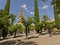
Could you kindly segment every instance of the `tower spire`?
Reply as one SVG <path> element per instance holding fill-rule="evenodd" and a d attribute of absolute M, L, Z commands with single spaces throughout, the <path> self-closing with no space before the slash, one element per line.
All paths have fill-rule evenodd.
<path fill-rule="evenodd" d="M 23 24 L 23 17 L 24 19 L 22 8 L 20 8 L 18 18 L 18 24 Z"/>

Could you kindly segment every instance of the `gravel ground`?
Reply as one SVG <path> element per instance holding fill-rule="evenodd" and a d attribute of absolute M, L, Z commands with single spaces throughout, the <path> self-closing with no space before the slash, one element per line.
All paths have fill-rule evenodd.
<path fill-rule="evenodd" d="M 46 35 L 40 35 L 40 36 L 35 38 L 34 36 L 36 36 L 36 34 L 31 36 L 33 36 L 33 38 L 27 39 L 26 40 L 24 35 L 24 37 L 20 37 L 8 39 L 0 41 L 0 45 L 60 45 L 60 35 L 54 35 L 51 37 L 50 38 L 48 34 Z"/>

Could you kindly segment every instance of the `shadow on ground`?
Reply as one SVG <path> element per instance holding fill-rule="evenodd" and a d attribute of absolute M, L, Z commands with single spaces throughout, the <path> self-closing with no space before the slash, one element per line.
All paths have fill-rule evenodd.
<path fill-rule="evenodd" d="M 32 37 L 28 37 L 28 39 L 37 38 L 40 36 L 30 36 Z"/>
<path fill-rule="evenodd" d="M 27 41 L 15 40 L 10 40 L 12 41 L 8 41 L 6 42 L 0 43 L 0 45 L 39 45 L 35 42 L 31 41 Z"/>

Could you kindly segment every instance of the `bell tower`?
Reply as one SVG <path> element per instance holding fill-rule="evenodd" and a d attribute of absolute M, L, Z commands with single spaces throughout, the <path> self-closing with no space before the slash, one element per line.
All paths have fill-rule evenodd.
<path fill-rule="evenodd" d="M 21 7 L 18 13 L 18 24 L 24 25 L 23 24 L 23 18 L 24 18 L 22 9 Z"/>

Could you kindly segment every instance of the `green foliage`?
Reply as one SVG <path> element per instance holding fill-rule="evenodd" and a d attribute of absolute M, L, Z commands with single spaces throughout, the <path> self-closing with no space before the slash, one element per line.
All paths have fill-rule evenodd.
<path fill-rule="evenodd" d="M 26 18 L 28 19 L 22 19 L 24 20 L 23 24 L 25 28 L 26 36 L 27 38 L 28 34 L 27 33 L 29 32 L 30 28 L 29 27 L 32 23 L 33 21 L 31 17 Z"/>
<path fill-rule="evenodd" d="M 14 32 L 14 25 L 11 25 L 9 28 L 9 32 L 12 36 Z"/>
<path fill-rule="evenodd" d="M 17 32 L 23 33 L 25 30 L 25 28 L 22 24 L 20 28 L 20 29 L 17 30 Z"/>
<path fill-rule="evenodd" d="M 47 15 L 45 15 L 44 14 L 43 19 L 41 23 L 41 27 L 45 29 L 52 28 L 54 27 L 55 23 L 53 20 L 51 23 L 51 21 Z"/>
<path fill-rule="evenodd" d="M 6 38 L 7 35 L 8 33 L 9 20 L 8 20 L 9 18 L 8 17 L 10 17 L 8 16 L 9 15 L 9 8 L 10 8 L 10 0 L 7 0 L 7 2 L 6 5 L 3 11 L 2 11 L 3 13 L 2 14 L 3 16 L 1 18 L 3 18 L 1 19 L 2 20 L 2 24 L 3 26 L 1 30 L 2 30 L 2 36 L 3 38 Z M 6 16 L 6 17 L 5 16 Z M 5 19 L 4 18 L 5 18 Z"/>
<path fill-rule="evenodd" d="M 53 5 L 56 4 L 56 0 L 52 0 L 51 4 Z"/>
<path fill-rule="evenodd" d="M 4 16 L 0 17 L 0 29 L 2 32 L 3 39 L 4 38 L 7 36 L 8 32 L 8 30 L 7 30 L 9 25 L 9 21 L 6 19 L 9 19 L 9 16 Z"/>
<path fill-rule="evenodd" d="M 10 7 L 10 0 L 7 0 L 4 10 L 4 15 L 9 15 Z"/>
<path fill-rule="evenodd" d="M 31 23 L 32 25 L 33 21 L 32 17 L 28 17 L 27 19 L 24 19 L 24 23 L 23 23 L 25 27 L 28 27 Z"/>
<path fill-rule="evenodd" d="M 40 21 L 39 16 L 38 4 L 37 0 L 34 0 L 34 15 L 35 23 Z"/>
<path fill-rule="evenodd" d="M 9 32 L 11 35 L 16 32 L 22 29 L 21 25 L 15 24 L 17 25 L 11 25 L 9 28 Z"/>
<path fill-rule="evenodd" d="M 7 36 L 8 32 L 8 27 L 13 24 L 11 24 L 10 25 L 10 21 L 9 19 L 13 19 L 12 20 L 11 22 L 14 23 L 13 21 L 15 20 L 15 16 L 12 14 L 9 15 L 10 4 L 10 0 L 7 0 L 4 10 L 0 10 L 0 29 L 2 33 L 3 38 L 5 38 Z M 13 32 L 13 31 L 12 30 L 12 32 Z"/>
<path fill-rule="evenodd" d="M 34 0 L 34 15 L 35 27 L 36 32 L 38 29 L 37 30 L 38 26 L 39 21 L 40 23 L 39 15 L 38 4 L 37 0 Z"/>
<path fill-rule="evenodd" d="M 60 21 L 59 13 L 60 11 L 60 4 L 59 6 L 60 1 L 59 3 L 60 0 L 52 0 L 52 3 L 54 11 L 54 15 L 55 21 L 57 28 L 60 28 L 60 23 L 59 25 Z"/>
<path fill-rule="evenodd" d="M 33 23 L 29 26 L 30 30 L 34 30 L 35 28 L 35 27 L 34 23 Z"/>
<path fill-rule="evenodd" d="M 56 0 L 56 1 L 57 13 L 60 14 L 60 0 Z"/>
<path fill-rule="evenodd" d="M 15 21 L 16 16 L 14 14 L 10 14 L 10 19 L 9 17 L 11 25 L 13 25 L 13 24 Z"/>
<path fill-rule="evenodd" d="M 27 20 L 29 24 L 33 23 L 33 21 L 32 17 L 28 17 Z"/>

